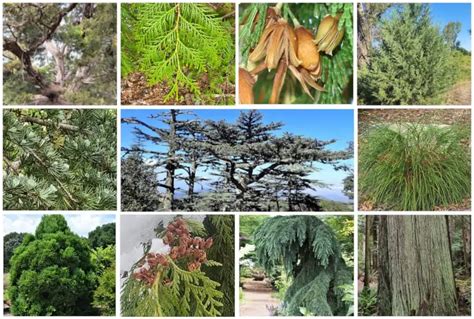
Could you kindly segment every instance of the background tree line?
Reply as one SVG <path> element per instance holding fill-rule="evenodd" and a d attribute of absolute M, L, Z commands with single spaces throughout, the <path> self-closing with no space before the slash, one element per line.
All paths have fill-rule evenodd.
<path fill-rule="evenodd" d="M 350 167 L 342 161 L 352 158 L 353 150 L 352 144 L 342 150 L 332 150 L 328 148 L 335 140 L 324 141 L 288 133 L 276 136 L 276 131 L 285 125 L 280 122 L 264 123 L 262 113 L 255 110 L 243 111 L 234 124 L 224 121 L 202 120 L 189 111 L 172 110 L 149 116 L 149 121 L 144 121 L 134 117 L 122 118 L 122 123 L 134 126 L 134 134 L 139 142 L 130 147 L 122 147 L 122 209 L 128 211 L 184 210 L 197 211 L 203 210 L 220 211 L 316 211 L 324 209 L 320 200 L 314 193 L 317 186 L 321 186 L 320 182 L 311 176 L 316 170 L 314 163 L 330 164 L 337 170 L 346 170 L 350 176 Z M 347 185 L 346 193 L 351 195 L 350 178 L 345 181 Z M 350 209 L 346 204 L 335 209 Z M 179 191 L 184 191 L 186 195 L 180 196 Z M 186 185 L 184 190 L 177 184 Z M 199 188 L 209 188 L 200 192 Z"/>

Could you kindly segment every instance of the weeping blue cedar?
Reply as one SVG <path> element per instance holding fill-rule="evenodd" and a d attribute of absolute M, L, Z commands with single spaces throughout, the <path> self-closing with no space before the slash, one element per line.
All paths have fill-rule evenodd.
<path fill-rule="evenodd" d="M 352 271 L 345 263 L 342 257 L 339 244 L 332 229 L 316 216 L 277 216 L 264 221 L 254 233 L 254 239 L 258 261 L 268 272 L 282 263 L 286 272 L 293 278 L 293 282 L 286 292 L 283 302 L 283 314 L 291 316 L 302 315 L 301 308 L 317 316 L 346 315 L 351 305 L 343 300 L 344 294 L 344 285 L 349 285 L 353 283 L 353 276 Z"/>

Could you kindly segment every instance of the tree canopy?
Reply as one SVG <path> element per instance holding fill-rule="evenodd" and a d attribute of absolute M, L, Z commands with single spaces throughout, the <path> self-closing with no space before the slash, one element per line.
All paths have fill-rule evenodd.
<path fill-rule="evenodd" d="M 4 103 L 13 105 L 26 104 L 44 105 L 59 104 L 92 105 L 116 104 L 116 4 L 73 3 L 69 4 L 10 3 L 5 5 L 3 11 L 4 49 Z"/>
<path fill-rule="evenodd" d="M 88 237 L 91 247 L 95 249 L 98 248 L 104 248 L 110 245 L 115 245 L 115 223 L 109 223 L 96 227 L 94 231 L 89 232 Z"/>
<path fill-rule="evenodd" d="M 90 256 L 90 250 L 87 240 L 83 239 L 71 232 L 64 217 L 60 215 L 44 215 L 37 229 L 36 235 L 27 234 L 21 245 L 16 249 L 11 261 L 10 278 L 9 287 L 7 293 L 11 302 L 11 310 L 14 315 L 31 316 L 58 315 L 68 316 L 75 315 L 93 315 L 94 311 L 91 305 L 95 283 L 95 276 L 94 269 Z"/>

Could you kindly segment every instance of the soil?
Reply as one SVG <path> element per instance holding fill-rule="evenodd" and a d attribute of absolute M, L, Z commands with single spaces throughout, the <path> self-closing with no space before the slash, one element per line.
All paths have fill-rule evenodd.
<path fill-rule="evenodd" d="M 464 82 L 458 83 L 453 86 L 446 94 L 445 99 L 446 97 L 446 105 L 467 105 L 465 106 L 471 105 L 471 81 L 466 81 Z"/>
<path fill-rule="evenodd" d="M 271 310 L 278 307 L 281 302 L 277 298 L 273 297 L 272 293 L 274 292 L 272 286 L 266 281 L 256 281 L 252 279 L 246 279 L 243 284 L 243 299 L 240 304 L 240 316 L 253 316 L 251 317 L 259 316 L 272 316 L 273 311 Z"/>
<path fill-rule="evenodd" d="M 172 99 L 165 102 L 165 96 L 169 93 L 170 88 L 166 81 L 153 85 L 149 85 L 144 74 L 138 72 L 129 74 L 128 78 L 122 79 L 122 83 L 121 100 L 123 105 L 226 105 L 235 103 L 235 85 L 228 82 L 220 84 L 221 94 L 209 94 L 205 93 L 209 90 L 209 79 L 207 74 L 203 74 L 198 81 L 199 88 L 203 93 L 201 97 L 198 97 L 193 93 L 185 89 L 179 89 L 179 100 Z"/>

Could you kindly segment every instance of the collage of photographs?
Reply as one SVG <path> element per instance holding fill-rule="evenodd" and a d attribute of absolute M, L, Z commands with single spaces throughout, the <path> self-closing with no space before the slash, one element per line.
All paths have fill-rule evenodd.
<path fill-rule="evenodd" d="M 123 0 L 74 2 L 69 0 L 0 0 L 3 41 L 3 68 L 0 93 L 3 159 L 0 224 L 3 234 L 3 279 L 0 289 L 3 299 L 3 316 L 122 317 L 345 317 L 471 316 L 472 164 L 471 2 L 421 2 L 417 0 L 394 2 L 343 0 L 328 2 L 238 2 L 229 0 L 212 3 Z"/>

